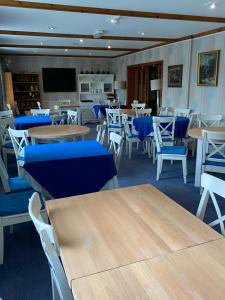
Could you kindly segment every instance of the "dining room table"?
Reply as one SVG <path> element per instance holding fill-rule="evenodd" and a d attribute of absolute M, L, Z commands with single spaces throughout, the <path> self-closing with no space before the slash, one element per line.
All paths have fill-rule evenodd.
<path fill-rule="evenodd" d="M 46 207 L 50 222 L 54 229 L 58 243 L 62 263 L 71 289 L 75 299 L 79 300 L 106 299 L 111 300 L 166 299 L 223 299 L 225 290 L 224 280 L 225 276 L 225 241 L 223 236 L 204 223 L 156 188 L 148 184 L 117 189 L 47 201 Z"/>
<path fill-rule="evenodd" d="M 44 125 L 46 126 L 41 126 L 35 127 L 28 129 L 28 134 L 31 139 L 32 143 L 32 144 L 36 144 L 39 140 L 43 141 L 44 140 L 58 140 L 62 142 L 63 142 L 68 139 L 73 139 L 77 137 L 82 137 L 80 138 L 84 139 L 84 136 L 90 132 L 90 128 L 86 126 L 76 125 Z"/>
<path fill-rule="evenodd" d="M 51 198 L 57 198 L 94 192 L 96 192 L 107 186 L 112 188 L 118 186 L 117 181 L 117 173 L 113 155 L 109 150 L 96 141 L 75 141 L 77 142 L 56 143 L 46 144 L 28 145 L 24 147 L 20 154 L 19 161 L 21 168 L 21 174 L 32 186 L 36 190 Z"/>
<path fill-rule="evenodd" d="M 14 119 L 14 123 L 15 129 L 20 130 L 26 130 L 33 127 L 50 125 L 52 124 L 52 120 L 51 116 L 20 116 L 22 117 L 17 117 Z"/>
<path fill-rule="evenodd" d="M 203 141 L 202 130 L 210 131 L 215 132 L 220 132 L 225 133 L 225 127 L 200 127 L 196 128 L 193 128 L 189 129 L 188 134 L 191 137 L 197 140 L 197 149 L 196 158 L 195 177 L 195 185 L 196 187 L 200 187 L 201 183 L 201 179 L 203 155 Z"/>
<path fill-rule="evenodd" d="M 152 116 L 146 116 L 142 117 L 134 118 L 133 121 L 134 128 L 136 131 L 140 140 L 143 141 L 144 141 L 145 138 L 152 133 L 153 133 L 153 121 Z M 180 139 L 185 137 L 187 130 L 189 122 L 189 118 L 180 116 L 176 116 L 175 125 L 175 131 L 174 133 L 175 137 L 180 138 Z M 166 117 L 168 117 L 169 116 L 164 116 Z M 159 116 L 162 117 L 164 117 L 163 116 Z"/>

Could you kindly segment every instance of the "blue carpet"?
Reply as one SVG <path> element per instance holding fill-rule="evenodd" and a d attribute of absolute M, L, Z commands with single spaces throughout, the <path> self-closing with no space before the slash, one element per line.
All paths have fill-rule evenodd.
<path fill-rule="evenodd" d="M 51 288 L 49 268 L 37 234 L 32 223 L 28 222 L 14 226 L 14 232 L 11 236 L 7 227 L 5 230 L 5 248 L 4 265 L 0 267 L 0 297 L 4 300 L 47 300 L 51 299 Z M 189 157 L 188 162 L 188 177 L 186 186 L 183 182 L 181 162 L 175 162 L 172 166 L 169 161 L 164 163 L 162 174 L 159 181 L 156 181 L 156 165 L 152 165 L 152 160 L 148 159 L 146 154 L 143 156 L 141 146 L 138 151 L 134 148 L 131 161 L 123 154 L 118 178 L 120 187 L 149 183 L 153 185 L 166 194 L 175 201 L 195 215 L 199 202 L 200 196 L 199 189 L 194 187 L 194 178 L 195 160 Z M 16 176 L 16 167 L 15 162 L 13 159 L 10 163 L 10 172 L 11 176 Z M 213 216 L 213 206 L 209 205 L 207 212 L 207 219 L 210 220 Z M 94 139 L 96 135 L 94 125 L 90 125 L 92 132 L 89 136 L 90 139 Z M 221 207 L 225 214 L 225 203 L 221 202 Z"/>

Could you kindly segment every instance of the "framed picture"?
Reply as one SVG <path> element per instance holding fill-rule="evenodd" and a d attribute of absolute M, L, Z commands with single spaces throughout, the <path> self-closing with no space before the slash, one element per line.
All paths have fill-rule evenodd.
<path fill-rule="evenodd" d="M 168 66 L 168 87 L 182 87 L 182 79 L 183 69 L 183 65 L 174 65 L 172 66 Z"/>
<path fill-rule="evenodd" d="M 198 53 L 197 75 L 197 85 L 200 86 L 217 86 L 218 80 L 218 74 L 219 62 L 220 50 L 216 50 L 214 51 L 213 51 Z"/>

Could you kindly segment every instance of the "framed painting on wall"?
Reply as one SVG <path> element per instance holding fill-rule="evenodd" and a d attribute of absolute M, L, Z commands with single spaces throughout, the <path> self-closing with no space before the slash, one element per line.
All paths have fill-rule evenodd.
<path fill-rule="evenodd" d="M 197 85 L 200 86 L 217 86 L 218 82 L 218 74 L 219 62 L 220 50 L 214 50 L 216 51 L 211 51 L 198 53 L 197 75 Z"/>
<path fill-rule="evenodd" d="M 174 65 L 172 66 L 168 66 L 168 87 L 182 87 L 182 81 L 183 69 L 183 65 Z"/>

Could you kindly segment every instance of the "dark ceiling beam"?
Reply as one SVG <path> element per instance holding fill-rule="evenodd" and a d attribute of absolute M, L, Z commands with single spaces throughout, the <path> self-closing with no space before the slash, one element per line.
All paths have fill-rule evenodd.
<path fill-rule="evenodd" d="M 191 15 L 168 13 L 153 12 L 139 11 L 126 10 L 114 9 L 102 8 L 90 7 L 76 6 L 56 4 L 49 3 L 29 2 L 25 1 L 5 0 L 0 0 L 0 6 L 14 7 L 21 8 L 40 9 L 44 10 L 59 11 L 70 12 L 91 14 L 112 15 L 130 17 L 146 18 L 157 19 L 180 20 L 185 21 L 210 22 L 217 23 L 225 23 L 225 18 L 219 17 L 201 16 L 195 15 Z"/>
<path fill-rule="evenodd" d="M 97 39 L 108 40 L 114 40 L 137 41 L 150 42 L 148 41 L 155 42 L 159 42 L 176 41 L 176 39 L 172 38 L 168 38 L 160 37 L 162 38 L 152 37 L 145 37 L 139 36 L 141 37 L 125 36 L 110 36 L 106 35 L 99 38 L 94 38 L 93 35 L 76 34 L 58 33 L 38 32 L 22 31 L 4 30 L 0 30 L 0 35 L 6 35 L 27 36 L 48 37 L 68 38 L 89 39 L 99 40 Z"/>
<path fill-rule="evenodd" d="M 127 52 L 136 51 L 139 49 L 131 48 L 117 48 L 111 47 L 113 48 L 101 47 L 96 47 L 74 46 L 66 46 L 44 45 L 34 45 L 28 44 L 30 45 L 24 44 L 0 44 L 0 48 L 27 48 L 36 49 L 34 48 L 41 49 L 59 49 L 78 50 L 90 50 L 117 51 L 123 52 L 123 51 Z"/>
<path fill-rule="evenodd" d="M 63 57 L 68 58 L 72 57 L 83 58 L 112 58 L 115 56 L 106 56 L 98 55 L 100 56 L 92 55 L 66 55 L 50 54 L 38 54 L 22 53 L 14 53 L 16 54 L 10 53 L 1 53 L 0 51 L 0 56 L 31 56 L 51 57 Z"/>

